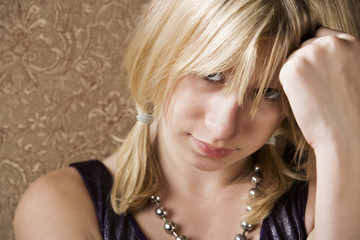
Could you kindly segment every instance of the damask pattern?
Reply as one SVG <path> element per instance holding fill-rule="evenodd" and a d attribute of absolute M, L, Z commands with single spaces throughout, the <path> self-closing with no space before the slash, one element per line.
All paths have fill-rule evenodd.
<path fill-rule="evenodd" d="M 0 0 L 0 217 L 0 239 L 14 239 L 12 223 L 15 209 L 24 191 L 34 180 L 50 171 L 68 166 L 72 162 L 96 158 L 101 159 L 106 157 L 118 147 L 134 121 L 135 112 L 130 97 L 126 80 L 126 74 L 122 65 L 122 56 L 128 37 L 145 6 L 147 0 Z"/>

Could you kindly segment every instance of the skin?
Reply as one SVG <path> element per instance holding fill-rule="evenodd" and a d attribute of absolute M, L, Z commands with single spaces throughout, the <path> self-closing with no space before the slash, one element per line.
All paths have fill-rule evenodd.
<path fill-rule="evenodd" d="M 266 101 L 252 122 L 248 117 L 250 98 L 242 108 L 237 105 L 235 90 L 227 97 L 222 86 L 215 86 L 192 75 L 187 75 L 179 83 L 169 105 L 169 110 L 160 121 L 158 152 L 165 179 L 162 188 L 162 202 L 172 213 L 171 220 L 180 224 L 180 232 L 196 239 L 233 239 L 239 230 L 239 217 L 244 211 L 245 204 L 239 200 L 246 196 L 251 185 L 249 179 L 252 173 L 252 161 L 247 156 L 264 144 L 282 119 L 277 103 Z M 357 186 L 359 179 L 360 166 L 358 158 L 360 154 L 360 126 L 357 122 L 360 118 L 360 82 L 357 78 L 360 74 L 360 44 L 354 37 L 327 29 L 320 29 L 315 37 L 307 42 L 291 56 L 280 72 L 280 81 L 299 125 L 306 139 L 316 152 L 317 180 L 311 180 L 305 220 L 310 239 L 355 239 L 359 236 L 360 210 L 357 206 L 360 198 L 360 190 Z M 98 224 L 90 198 L 80 176 L 74 169 L 66 168 L 49 174 L 34 182 L 23 196 L 16 213 L 14 222 L 16 239 L 101 239 Z M 159 229 L 163 227 L 161 220 L 156 221 L 153 211 L 154 207 L 150 205 L 133 214 L 148 239 L 169 239 L 169 235 Z M 220 159 L 211 159 L 198 148 L 194 138 L 215 146 L 236 149 L 232 154 Z M 115 155 L 103 161 L 110 172 L 114 173 L 116 159 Z M 249 234 L 253 239 L 259 239 L 259 227 Z M 225 72 L 225 76 L 231 80 L 231 74 Z"/>
<path fill-rule="evenodd" d="M 228 96 L 226 92 L 225 83 L 213 82 L 210 80 L 190 74 L 180 80 L 172 97 L 164 117 L 161 120 L 158 136 L 160 159 L 167 159 L 170 157 L 174 162 L 185 163 L 196 169 L 203 170 L 207 172 L 217 171 L 229 167 L 233 168 L 233 164 L 239 163 L 239 159 L 244 159 L 262 146 L 270 137 L 282 120 L 281 110 L 279 101 L 267 100 L 262 100 L 262 105 L 254 119 L 251 119 L 250 112 L 253 100 L 252 95 L 246 98 L 245 102 L 243 107 L 239 106 L 237 96 L 238 92 L 235 88 Z M 199 141 L 217 148 L 222 148 L 231 149 L 231 154 L 220 159 L 215 160 L 198 150 L 198 145 Z M 231 81 L 230 71 L 224 73 L 225 81 Z M 255 83 L 251 87 L 254 92 L 257 89 Z M 271 84 L 274 89 L 280 85 Z"/>
<path fill-rule="evenodd" d="M 238 105 L 237 88 L 227 95 L 225 83 L 211 82 L 206 79 L 190 74 L 180 80 L 170 101 L 166 112 L 160 123 L 158 135 L 158 150 L 160 163 L 164 174 L 162 190 L 162 204 L 169 207 L 171 214 L 171 220 L 178 223 L 187 223 L 196 222 L 197 224 L 186 224 L 181 229 L 181 233 L 194 239 L 232 239 L 239 231 L 239 224 L 228 224 L 229 222 L 240 223 L 239 213 L 245 213 L 245 202 L 238 199 L 246 199 L 248 191 L 251 187 L 250 179 L 252 174 L 253 160 L 247 157 L 261 147 L 267 141 L 283 119 L 279 100 L 263 100 L 261 108 L 252 120 L 250 113 L 253 100 L 252 96 L 247 98 L 243 107 Z M 197 143 L 199 140 L 213 147 L 231 149 L 230 155 L 217 159 L 210 157 L 200 149 Z M 154 220 L 153 205 L 150 215 L 135 214 L 136 219 L 143 229 L 149 228 L 148 236 L 154 236 L 162 226 L 162 221 L 158 220 L 159 226 L 154 228 L 147 227 L 150 219 Z M 227 81 L 231 81 L 231 75 L 230 71 L 223 73 Z M 169 235 L 158 236 L 153 239 L 168 239 Z M 258 235 L 260 228 L 252 233 L 254 236 Z M 256 82 L 251 88 L 256 91 Z M 274 88 L 280 85 L 272 84 Z M 147 223 L 142 224 L 145 218 Z M 175 206 L 188 206 L 179 208 Z M 211 213 L 208 209 L 214 209 Z M 196 211 L 200 214 L 192 214 Z"/>
<path fill-rule="evenodd" d="M 317 32 L 316 37 L 303 44 L 301 49 L 295 52 L 289 59 L 280 72 L 280 79 L 298 124 L 302 131 L 307 141 L 315 151 L 317 172 L 315 214 L 315 228 L 312 234 L 314 239 L 356 239 L 360 234 L 359 226 L 360 220 L 360 209 L 358 205 L 360 197 L 360 189 L 357 184 L 360 180 L 360 166 L 359 162 L 360 146 L 360 127 L 359 123 L 360 115 L 360 83 L 359 79 L 360 69 L 360 43 L 352 36 L 321 27 Z"/>

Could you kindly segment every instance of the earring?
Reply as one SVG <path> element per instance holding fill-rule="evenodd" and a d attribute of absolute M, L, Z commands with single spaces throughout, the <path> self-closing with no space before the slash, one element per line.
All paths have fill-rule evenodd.
<path fill-rule="evenodd" d="M 267 144 L 275 146 L 276 142 L 276 138 L 273 136 L 269 137 L 271 138 L 264 144 Z"/>

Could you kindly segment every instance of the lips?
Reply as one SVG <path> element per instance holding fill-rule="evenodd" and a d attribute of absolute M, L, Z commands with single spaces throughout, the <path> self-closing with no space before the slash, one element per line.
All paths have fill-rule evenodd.
<path fill-rule="evenodd" d="M 233 149 L 225 148 L 218 148 L 206 143 L 194 138 L 194 140 L 199 150 L 206 156 L 212 158 L 218 159 L 226 157 L 233 153 L 234 151 Z"/>

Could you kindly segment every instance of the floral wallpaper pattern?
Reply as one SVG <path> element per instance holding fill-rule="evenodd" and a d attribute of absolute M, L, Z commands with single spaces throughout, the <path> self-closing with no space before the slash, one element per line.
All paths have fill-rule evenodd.
<path fill-rule="evenodd" d="M 127 39 L 145 6 L 147 0 L 0 0 L 0 239 L 14 239 L 12 222 L 15 209 L 22 194 L 31 182 L 50 171 L 68 166 L 69 163 L 94 158 L 103 159 L 117 148 L 133 123 L 135 114 L 128 90 L 125 72 L 122 65 L 122 56 Z"/>

